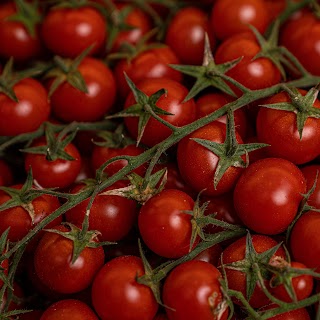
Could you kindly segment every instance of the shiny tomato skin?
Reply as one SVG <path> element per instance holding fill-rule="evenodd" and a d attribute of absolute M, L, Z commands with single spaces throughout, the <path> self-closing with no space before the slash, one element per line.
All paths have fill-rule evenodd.
<path fill-rule="evenodd" d="M 82 60 L 78 68 L 86 84 L 89 93 L 85 93 L 73 87 L 67 82 L 62 83 L 53 93 L 51 97 L 51 104 L 54 115 L 60 120 L 65 122 L 80 121 L 89 122 L 99 120 L 109 111 L 115 102 L 116 94 L 116 83 L 112 72 L 101 60 L 90 57 L 87 57 Z M 49 85 L 53 83 L 50 80 Z"/>
<path fill-rule="evenodd" d="M 177 156 L 178 165 L 182 178 L 197 192 L 203 191 L 202 194 L 208 196 L 216 196 L 231 191 L 244 168 L 234 167 L 229 167 L 219 182 L 215 190 L 213 181 L 219 158 L 219 157 L 212 152 L 191 139 L 196 138 L 204 139 L 222 144 L 225 140 L 226 129 L 226 125 L 217 121 L 215 121 L 195 131 L 184 138 L 178 143 Z M 238 133 L 236 135 L 238 143 L 242 143 L 242 140 Z"/>
<path fill-rule="evenodd" d="M 281 80 L 281 74 L 278 68 L 268 58 L 260 57 L 262 58 L 252 59 L 260 52 L 261 48 L 252 34 L 245 32 L 247 33 L 236 34 L 222 42 L 218 47 L 215 53 L 215 61 L 219 64 L 234 60 L 242 57 L 241 61 L 232 68 L 226 72 L 226 74 L 246 87 L 252 90 L 264 89 L 280 82 Z M 241 90 L 230 84 L 231 89 L 238 95 L 241 95 Z"/>
<path fill-rule="evenodd" d="M 72 255 L 74 246 L 73 241 L 59 234 L 47 231 L 41 239 L 36 249 L 34 256 L 34 264 L 36 273 L 40 280 L 49 288 L 55 292 L 66 294 L 79 292 L 89 287 L 93 280 L 96 274 L 103 265 L 104 261 L 104 252 L 102 247 L 94 248 L 86 247 L 81 253 L 77 260 L 72 265 Z M 56 226 L 55 229 L 65 232 L 69 230 L 64 226 Z"/>
<path fill-rule="evenodd" d="M 164 304 L 170 307 L 165 309 L 169 320 L 191 320 L 196 319 L 207 320 L 228 319 L 228 310 L 223 310 L 219 317 L 217 313 L 218 306 L 223 302 L 223 296 L 221 291 L 219 279 L 221 275 L 217 268 L 207 262 L 194 260 L 192 261 L 184 262 L 172 270 L 165 280 L 162 294 Z"/>
<path fill-rule="evenodd" d="M 93 47 L 90 52 L 91 55 L 97 53 L 102 47 L 106 38 L 106 23 L 104 18 L 97 10 L 92 7 L 86 6 L 75 8 L 51 8 L 43 20 L 41 30 L 42 40 L 50 51 L 55 54 L 65 57 L 74 58 L 83 52 L 87 48 L 92 45 Z"/>
<path fill-rule="evenodd" d="M 168 45 L 164 45 L 158 48 L 149 49 L 142 52 L 129 61 L 125 59 L 120 60 L 114 67 L 114 73 L 119 93 L 124 100 L 130 92 L 130 90 L 124 75 L 125 72 L 134 83 L 137 83 L 145 79 L 160 78 L 168 78 L 180 82 L 182 81 L 182 74 L 178 71 L 170 67 L 169 64 L 180 64 L 180 61 L 172 49 Z"/>
<path fill-rule="evenodd" d="M 192 230 L 191 215 L 183 212 L 193 210 L 194 202 L 190 196 L 180 190 L 170 189 L 166 189 L 149 199 L 141 208 L 138 217 L 138 224 L 140 233 L 143 240 L 150 250 L 163 257 L 170 258 L 178 258 L 188 253 L 191 239 Z M 198 238 L 195 244 L 200 240 Z"/>
<path fill-rule="evenodd" d="M 33 208 L 34 212 L 34 220 L 32 221 L 30 214 L 21 206 L 17 206 L 7 209 L 0 211 L 0 234 L 2 234 L 6 229 L 10 227 L 8 238 L 10 241 L 15 242 L 20 240 L 30 232 L 36 225 L 53 212 L 60 207 L 60 203 L 57 197 L 43 194 L 39 196 L 32 200 L 31 204 Z M 4 191 L 0 190 L 0 204 L 3 204 L 13 198 Z M 47 225 L 48 228 L 52 227 L 62 222 L 62 217 L 59 217 Z M 22 185 L 18 184 L 10 187 L 17 189 L 21 189 Z"/>
<path fill-rule="evenodd" d="M 165 39 L 165 43 L 171 47 L 183 64 L 196 65 L 201 65 L 203 61 L 204 51 L 204 41 L 206 32 L 209 36 L 211 49 L 214 50 L 216 42 L 209 25 L 209 15 L 203 10 L 196 7 L 188 6 L 188 7 L 180 9 L 171 20 L 168 26 Z"/>
<path fill-rule="evenodd" d="M 246 244 L 246 237 L 242 237 L 231 244 L 226 248 L 224 250 L 221 255 L 223 264 L 227 264 L 242 260 L 245 258 Z M 228 269 L 226 266 L 225 270 L 229 288 L 230 289 L 242 292 L 245 298 L 246 296 L 246 273 L 236 270 Z M 260 235 L 252 235 L 252 241 L 254 248 L 257 253 L 261 253 L 266 251 L 272 248 L 278 244 L 274 239 L 268 236 Z M 271 302 L 263 292 L 259 284 L 257 283 L 254 290 L 253 294 L 249 301 L 250 305 L 254 308 L 259 308 Z M 282 246 L 276 252 L 273 258 L 278 257 L 285 259 L 286 255 Z M 267 279 L 266 279 L 265 283 L 267 287 L 269 287 Z M 242 304 L 237 300 L 233 300 L 237 304 Z"/>
<path fill-rule="evenodd" d="M 96 170 L 107 161 L 117 156 L 137 156 L 143 153 L 144 149 L 141 147 L 132 144 L 126 146 L 122 148 L 113 148 L 96 145 L 94 147 L 91 155 L 91 159 L 92 169 Z M 104 172 L 110 176 L 111 176 L 120 170 L 128 164 L 127 160 L 118 160 L 111 163 L 105 168 Z M 142 165 L 132 171 L 141 176 L 144 176 L 146 169 L 146 165 Z"/>
<path fill-rule="evenodd" d="M 308 117 L 304 125 L 301 140 L 297 127 L 297 116 L 295 112 L 277 110 L 265 107 L 261 107 L 258 113 L 256 124 L 257 134 L 258 140 L 262 143 L 270 144 L 264 149 L 269 157 L 277 157 L 286 159 L 296 164 L 303 164 L 309 162 L 318 156 L 320 148 L 320 120 L 312 117 Z M 288 102 L 292 102 L 287 93 L 281 92 L 265 100 L 264 99 L 264 104 L 271 104 Z M 320 109 L 320 101 L 316 100 L 313 105 L 315 108 Z M 299 88 L 299 92 L 304 95 L 308 92 Z"/>
<path fill-rule="evenodd" d="M 211 17 L 211 28 L 218 39 L 222 40 L 241 32 L 249 30 L 248 24 L 253 25 L 260 33 L 264 33 L 268 25 L 270 19 L 266 5 L 263 0 L 216 0 L 212 8 Z"/>
<path fill-rule="evenodd" d="M 10 17 L 11 17 L 17 13 L 17 10 L 13 0 L 11 1 L 0 5 L 0 43 L 6 44 L 0 47 L 0 56 L 7 60 L 11 57 L 18 62 L 26 62 L 27 60 L 39 57 L 43 50 L 43 46 L 40 40 L 39 31 L 38 27 L 35 28 L 35 36 L 31 35 L 26 28 L 21 22 L 14 21 L 10 21 Z"/>
<path fill-rule="evenodd" d="M 311 294 L 313 290 L 313 285 L 314 283 L 312 275 L 302 274 L 292 278 L 291 283 L 296 296 L 298 302 L 299 301 L 308 298 Z M 289 302 L 293 302 L 286 290 L 285 286 L 282 284 L 271 288 L 271 293 L 277 298 L 282 301 Z M 304 264 L 296 261 L 291 261 L 290 266 L 293 268 L 301 269 L 305 269 L 306 267 Z"/>
<path fill-rule="evenodd" d="M 123 197 L 115 195 L 108 195 L 98 194 L 94 200 L 90 210 L 89 223 L 89 230 L 96 230 L 100 232 L 97 238 L 101 241 L 118 241 L 125 237 L 133 227 L 137 217 L 138 213 L 137 203 L 133 200 Z M 65 213 L 66 221 L 76 225 L 81 225 L 84 219 L 86 213 L 86 209 L 90 199 L 87 199 L 69 210 Z M 119 181 L 104 191 L 126 187 L 126 183 Z M 71 193 L 76 193 L 82 190 L 84 186 L 80 184 L 72 188 Z"/>
<path fill-rule="evenodd" d="M 51 109 L 49 104 L 47 91 L 39 81 L 31 78 L 25 78 L 14 85 L 13 90 L 18 100 L 18 103 L 12 100 L 3 93 L 0 93 L 0 136 L 12 136 L 34 131 L 45 121 L 48 120 Z"/>
<path fill-rule="evenodd" d="M 248 166 L 238 180 L 234 190 L 234 206 L 239 217 L 245 226 L 256 232 L 269 235 L 273 235 L 278 234 L 286 230 L 297 214 L 302 195 L 306 190 L 306 184 L 305 179 L 300 169 L 291 162 L 281 158 L 267 158 L 257 161 Z"/>
<path fill-rule="evenodd" d="M 45 310 L 40 319 L 41 320 L 71 320 L 69 319 L 78 320 L 98 320 L 98 318 L 90 307 L 85 303 L 79 300 L 73 299 L 63 299 L 65 300 L 60 300 L 52 304 Z"/>
<path fill-rule="evenodd" d="M 138 83 L 136 87 L 149 96 L 162 89 L 167 90 L 167 93 L 161 96 L 155 105 L 164 110 L 173 114 L 174 115 L 159 115 L 171 124 L 180 127 L 188 124 L 192 122 L 196 119 L 196 110 L 195 103 L 193 99 L 183 102 L 188 93 L 187 88 L 179 82 L 165 78 L 158 79 L 146 79 Z M 146 126 L 141 141 L 142 143 L 150 147 L 159 143 L 170 136 L 173 131 L 155 119 L 151 117 Z M 124 120 L 126 127 L 132 137 L 137 138 L 138 134 L 138 117 L 125 117 Z M 124 108 L 128 108 L 136 103 L 133 93 L 130 93 L 126 100 Z"/>
<path fill-rule="evenodd" d="M 290 238 L 290 247 L 294 260 L 300 262 L 304 264 L 309 268 L 313 268 L 316 272 L 320 272 L 320 245 L 319 238 L 320 216 L 318 212 L 313 211 L 309 211 L 301 216 L 295 224 L 292 230 Z"/>
<path fill-rule="evenodd" d="M 75 146 L 71 142 L 65 147 L 64 151 L 70 155 L 75 159 L 73 160 L 69 160 L 59 159 L 52 161 L 46 159 L 46 155 L 42 154 L 37 154 L 27 153 L 25 157 L 25 162 L 24 164 L 26 172 L 31 168 L 32 168 L 33 177 L 37 182 L 40 186 L 46 188 L 53 188 L 51 187 L 65 188 L 71 185 L 76 179 L 81 169 L 81 156 L 79 152 Z M 32 144 L 32 147 L 46 145 L 45 139 L 40 139 Z"/>
<path fill-rule="evenodd" d="M 152 320 L 156 314 L 158 309 L 158 305 L 150 288 L 142 284 L 137 283 L 136 278 L 145 274 L 141 258 L 134 256 L 122 256 L 113 259 L 105 264 L 100 270 L 93 281 L 92 288 L 92 301 L 94 309 L 97 313 L 101 320 Z"/>

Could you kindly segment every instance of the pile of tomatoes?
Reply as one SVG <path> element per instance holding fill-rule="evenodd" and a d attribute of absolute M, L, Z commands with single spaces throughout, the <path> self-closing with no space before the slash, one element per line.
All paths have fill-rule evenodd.
<path fill-rule="evenodd" d="M 320 102 L 318 98 L 320 78 L 320 3 L 316 0 L 71 0 L 7 0 L 0 3 L 0 319 L 67 320 L 232 320 L 250 319 L 297 320 L 320 319 L 320 244 L 319 240 L 320 220 Z"/>

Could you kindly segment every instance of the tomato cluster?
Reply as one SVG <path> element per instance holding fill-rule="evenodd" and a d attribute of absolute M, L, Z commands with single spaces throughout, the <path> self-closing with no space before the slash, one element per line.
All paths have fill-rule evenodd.
<path fill-rule="evenodd" d="M 28 320 L 203 320 L 250 319 L 297 320 L 320 319 L 319 301 L 320 283 L 320 180 L 320 120 L 319 81 L 320 2 L 316 0 L 149 0 L 37 0 L 7 0 L 0 3 L 0 318 Z"/>

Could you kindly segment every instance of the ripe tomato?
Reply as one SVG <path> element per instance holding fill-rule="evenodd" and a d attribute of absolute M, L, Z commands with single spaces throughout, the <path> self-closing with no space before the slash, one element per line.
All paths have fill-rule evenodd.
<path fill-rule="evenodd" d="M 319 153 L 320 145 L 320 120 L 313 117 L 308 117 L 303 127 L 302 137 L 300 140 L 300 137 L 297 126 L 297 116 L 295 112 L 285 111 L 263 107 L 259 110 L 256 123 L 257 135 L 259 141 L 271 145 L 265 148 L 266 152 L 269 157 L 277 157 L 286 159 L 296 164 L 304 164 L 316 158 Z M 269 104 L 282 103 L 286 102 L 291 103 L 291 100 L 287 93 L 281 92 L 265 100 L 263 104 Z M 320 102 L 317 98 L 312 106 L 318 109 L 320 108 Z M 299 88 L 299 92 L 304 96 L 308 92 Z"/>
<path fill-rule="evenodd" d="M 114 103 L 116 96 L 116 86 L 113 74 L 111 71 L 101 60 L 89 57 L 85 57 L 79 65 L 78 70 L 81 74 L 87 86 L 88 93 L 85 93 L 73 87 L 67 82 L 62 83 L 53 93 L 51 97 L 51 104 L 54 115 L 59 119 L 65 122 L 80 121 L 89 122 L 99 120 L 110 110 Z M 53 82 L 49 81 L 49 87 Z"/>
<path fill-rule="evenodd" d="M 302 167 L 301 170 L 306 180 L 307 184 L 307 190 L 311 189 L 315 181 L 318 172 L 319 175 L 320 173 L 320 165 L 316 164 L 306 164 L 308 165 Z M 315 188 L 313 192 L 310 196 L 308 200 L 308 205 L 313 206 L 318 209 L 320 209 L 320 175 L 317 180 Z"/>
<path fill-rule="evenodd" d="M 223 251 L 222 247 L 219 243 L 217 244 L 212 246 L 204 250 L 195 257 L 194 260 L 199 260 L 207 262 L 215 266 L 217 266 L 222 252 Z"/>
<path fill-rule="evenodd" d="M 252 59 L 260 52 L 261 48 L 253 35 L 247 32 L 247 33 L 236 34 L 223 41 L 218 47 L 215 54 L 215 61 L 219 64 L 234 60 L 238 58 L 242 57 L 241 61 L 227 72 L 226 74 L 248 88 L 254 90 L 266 88 L 279 83 L 281 79 L 281 74 L 278 68 L 274 65 L 272 61 L 267 58 L 261 57 L 262 58 Z M 240 90 L 233 85 L 229 85 L 237 95 L 240 95 Z"/>
<path fill-rule="evenodd" d="M 242 237 L 231 244 L 222 252 L 222 262 L 224 265 L 235 262 L 241 261 L 245 258 L 246 246 L 246 237 Z M 243 272 L 238 270 L 234 270 L 226 266 L 225 269 L 229 289 L 240 291 L 246 298 L 246 282 L 247 274 Z M 266 251 L 274 247 L 278 244 L 275 240 L 270 237 L 261 235 L 252 235 L 252 242 L 255 250 L 258 254 Z M 269 303 L 269 299 L 263 292 L 259 283 L 257 282 L 252 295 L 249 301 L 250 305 L 254 308 L 259 308 Z M 284 250 L 281 246 L 277 251 L 273 258 L 278 257 L 285 259 L 286 255 Z M 265 279 L 265 284 L 267 288 L 269 287 L 268 280 L 270 279 Z M 240 302 L 236 300 L 233 301 L 237 304 L 240 304 Z"/>
<path fill-rule="evenodd" d="M 206 12 L 196 7 L 187 6 L 189 7 L 180 9 L 171 20 L 167 29 L 165 41 L 176 54 L 183 64 L 197 65 L 201 65 L 203 61 L 204 51 L 204 43 L 205 33 L 209 34 L 211 49 L 213 50 L 215 46 L 215 39 L 211 31 L 209 24 L 209 17 Z"/>
<path fill-rule="evenodd" d="M 319 212 L 309 211 L 301 216 L 295 224 L 292 230 L 290 238 L 290 246 L 293 257 L 295 261 L 298 261 L 304 264 L 309 268 L 314 268 L 316 272 L 320 272 L 320 245 L 319 238 L 320 216 Z"/>
<path fill-rule="evenodd" d="M 309 314 L 306 308 L 301 308 L 299 309 L 298 309 L 290 311 L 277 315 L 273 317 L 269 318 L 269 320 L 309 320 L 311 319 Z M 270 307 L 263 309 L 265 310 L 274 308 L 276 306 L 271 305 Z"/>
<path fill-rule="evenodd" d="M 133 200 L 128 199 L 124 197 L 113 195 L 105 195 L 99 194 L 95 199 L 90 210 L 89 223 L 89 230 L 98 230 L 101 234 L 97 236 L 100 241 L 118 241 L 125 237 L 132 228 L 136 220 L 138 213 L 137 203 Z M 66 221 L 77 225 L 81 225 L 84 219 L 89 199 L 87 199 L 66 212 Z M 126 183 L 119 181 L 104 191 L 126 187 Z M 78 193 L 84 186 L 80 184 L 71 189 L 71 193 Z"/>
<path fill-rule="evenodd" d="M 241 32 L 249 30 L 248 24 L 250 24 L 257 28 L 260 33 L 264 33 L 270 20 L 266 4 L 263 0 L 216 0 L 212 8 L 211 19 L 211 28 L 218 39 L 222 40 Z"/>
<path fill-rule="evenodd" d="M 207 320 L 228 319 L 228 314 L 227 305 L 224 305 L 223 296 L 220 287 L 219 279 L 221 275 L 217 268 L 207 262 L 192 260 L 181 264 L 174 268 L 165 280 L 162 294 L 164 304 L 169 307 L 165 309 L 168 316 L 169 320 L 192 320 L 196 319 Z"/>
<path fill-rule="evenodd" d="M 280 158 L 267 158 L 256 161 L 248 166 L 238 180 L 234 190 L 234 206 L 239 217 L 246 226 L 252 230 L 259 233 L 271 235 L 278 234 L 286 230 L 297 214 L 299 205 L 302 198 L 302 194 L 306 192 L 306 184 L 305 179 L 301 171 L 290 161 Z"/>
<path fill-rule="evenodd" d="M 193 211 L 194 201 L 190 196 L 180 190 L 170 189 L 166 189 L 151 198 L 141 207 L 138 219 L 139 230 L 142 238 L 146 245 L 154 252 L 162 257 L 171 258 L 178 258 L 188 253 L 190 245 L 192 231 L 191 216 L 183 211 Z M 198 238 L 194 245 L 196 245 L 199 240 Z"/>
<path fill-rule="evenodd" d="M 45 188 L 57 187 L 60 188 L 65 188 L 71 185 L 76 179 L 81 169 L 81 158 L 80 154 L 75 146 L 70 142 L 63 150 L 75 159 L 71 160 L 58 159 L 51 161 L 46 159 L 46 155 L 40 154 L 26 153 L 24 165 L 27 172 L 31 167 L 32 169 L 33 176 L 39 185 Z M 46 145 L 45 138 L 40 138 L 40 139 L 32 143 L 31 147 Z"/>
<path fill-rule="evenodd" d="M 292 287 L 298 301 L 302 300 L 310 296 L 313 290 L 313 276 L 305 274 L 304 275 L 294 276 L 291 280 Z M 274 296 L 280 300 L 287 302 L 292 302 L 292 298 L 289 295 L 283 283 L 279 285 L 271 287 L 271 292 Z M 293 261 L 289 264 L 292 268 L 303 269 L 307 267 L 299 262 Z M 273 280 L 271 279 L 271 285 Z"/>
<path fill-rule="evenodd" d="M 137 84 L 137 88 L 149 96 L 162 89 L 168 90 L 166 94 L 162 95 L 156 103 L 157 107 L 158 107 L 172 114 L 173 115 L 161 115 L 161 118 L 178 127 L 186 125 L 194 121 L 196 117 L 196 111 L 195 104 L 193 99 L 188 100 L 187 102 L 183 102 L 188 92 L 187 88 L 178 82 L 167 78 L 161 78 L 157 79 L 146 79 Z M 146 126 L 141 141 L 148 146 L 153 146 L 169 137 L 172 132 L 168 127 L 151 117 Z M 127 128 L 132 137 L 137 138 L 138 134 L 138 117 L 125 117 L 124 121 Z M 132 92 L 128 96 L 125 103 L 125 109 L 137 103 L 136 102 Z"/>
<path fill-rule="evenodd" d="M 94 279 L 92 286 L 92 302 L 94 308 L 101 320 L 152 320 L 158 309 L 158 304 L 155 299 L 151 290 L 148 286 L 137 283 L 136 278 L 145 274 L 142 261 L 139 257 L 131 256 L 123 256 L 113 259 L 104 265 L 100 270 Z"/>
<path fill-rule="evenodd" d="M 2 159 L 0 159 L 0 186 L 8 186 L 12 184 L 13 184 L 13 174 L 12 169 L 9 165 L 8 162 Z"/>
<path fill-rule="evenodd" d="M 2 234 L 6 229 L 10 227 L 8 238 L 11 242 L 15 242 L 21 240 L 32 229 L 41 221 L 53 212 L 60 207 L 60 203 L 57 197 L 43 194 L 37 197 L 30 202 L 34 211 L 33 221 L 30 213 L 21 206 L 17 206 L 7 209 L 0 211 L 0 234 Z M 0 190 L 0 204 L 4 204 L 5 202 L 9 201 L 13 198 L 4 191 Z M 48 227 L 52 227 L 62 222 L 62 217 L 59 217 L 46 226 Z M 22 185 L 13 185 L 12 188 L 21 189 Z"/>
<path fill-rule="evenodd" d="M 67 299 L 61 300 L 56 302 L 52 304 L 45 310 L 40 319 L 41 320 L 67 320 L 71 319 L 76 320 L 98 320 L 98 318 L 88 305 L 83 302 L 79 300 L 73 299 Z"/>
<path fill-rule="evenodd" d="M 19 102 L 15 102 L 3 93 L 0 93 L 0 136 L 13 136 L 28 132 L 35 131 L 44 121 L 48 120 L 50 112 L 50 106 L 48 100 L 48 95 L 42 84 L 37 80 L 30 78 L 25 78 L 14 85 L 13 90 Z"/>
<path fill-rule="evenodd" d="M 0 56 L 6 59 L 13 57 L 15 61 L 24 62 L 34 58 L 39 57 L 43 50 L 43 46 L 40 40 L 38 29 L 39 25 L 35 27 L 35 34 L 31 35 L 25 25 L 21 22 L 10 20 L 11 17 L 17 14 L 17 9 L 14 1 L 9 1 L 0 5 L 0 43 L 4 43 L 6 44 L 0 47 Z"/>
<path fill-rule="evenodd" d="M 41 239 L 36 249 L 34 256 L 34 263 L 36 274 L 43 283 L 53 291 L 67 294 L 79 292 L 87 288 L 92 282 L 95 275 L 103 265 L 104 261 L 104 251 L 102 247 L 94 248 L 86 247 L 74 263 L 72 263 L 72 254 L 74 249 L 74 245 L 73 241 L 59 234 L 51 232 L 46 232 Z M 69 230 L 64 226 L 57 226 L 53 228 L 64 232 Z"/>
<path fill-rule="evenodd" d="M 51 8 L 43 20 L 41 27 L 41 32 L 43 41 L 50 51 L 58 55 L 71 58 L 75 58 L 77 56 L 87 48 L 93 44 L 93 47 L 89 54 L 94 54 L 100 51 L 106 39 L 106 23 L 104 17 L 95 9 L 91 6 L 82 6 L 84 7 L 72 8 Z"/>
<path fill-rule="evenodd" d="M 129 60 L 125 59 L 120 60 L 114 67 L 114 74 L 119 92 L 119 93 L 124 100 L 130 92 L 129 87 L 124 76 L 125 72 L 133 82 L 137 83 L 145 79 L 160 78 L 168 78 L 180 82 L 182 81 L 182 74 L 168 65 L 171 64 L 180 64 L 180 61 L 174 52 L 169 46 L 164 45 L 158 48 L 148 49 L 143 51 L 133 58 Z"/>
<path fill-rule="evenodd" d="M 218 156 L 195 141 L 190 139 L 197 138 L 203 139 L 223 144 L 225 140 L 226 130 L 226 125 L 217 121 L 215 121 L 195 131 L 184 138 L 178 143 L 177 156 L 178 165 L 182 178 L 197 192 L 203 191 L 203 195 L 212 196 L 216 196 L 228 192 L 233 188 L 243 169 L 238 167 L 229 167 L 222 177 L 218 184 L 216 190 L 214 187 L 214 176 L 217 166 L 219 160 Z M 242 143 L 242 138 L 236 133 L 238 143 Z"/>

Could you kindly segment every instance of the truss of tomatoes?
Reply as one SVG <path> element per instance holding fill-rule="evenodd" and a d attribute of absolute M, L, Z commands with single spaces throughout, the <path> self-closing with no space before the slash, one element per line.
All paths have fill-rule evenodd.
<path fill-rule="evenodd" d="M 261 0 L 140 1 L 96 0 L 51 1 L 7 0 L 0 4 L 0 80 L 0 253 L 0 319 L 67 320 L 204 320 L 249 319 L 297 320 L 320 319 L 319 303 L 320 285 L 320 180 L 320 107 L 319 94 L 320 72 L 318 43 L 320 39 L 320 3 L 316 0 L 285 1 Z"/>

